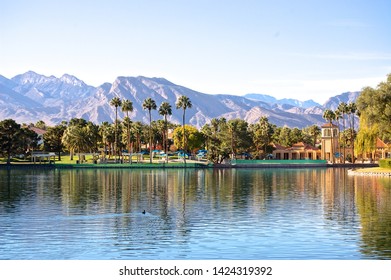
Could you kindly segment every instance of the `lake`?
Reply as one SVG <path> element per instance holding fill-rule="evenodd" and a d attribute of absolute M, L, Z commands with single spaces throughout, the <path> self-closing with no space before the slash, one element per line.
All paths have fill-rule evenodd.
<path fill-rule="evenodd" d="M 348 176 L 345 168 L 282 169 L 76 169 L 62 170 L 26 169 L 0 170 L 0 259 L 44 260 L 83 259 L 97 260 L 118 259 L 226 259 L 313 260 L 334 259 L 391 259 L 391 178 Z"/>

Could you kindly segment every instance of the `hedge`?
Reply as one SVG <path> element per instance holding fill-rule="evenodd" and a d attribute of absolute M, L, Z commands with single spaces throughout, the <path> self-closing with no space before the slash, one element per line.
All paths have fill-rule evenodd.
<path fill-rule="evenodd" d="M 387 168 L 391 169 L 391 159 L 381 159 L 379 162 L 379 166 L 383 168 Z"/>

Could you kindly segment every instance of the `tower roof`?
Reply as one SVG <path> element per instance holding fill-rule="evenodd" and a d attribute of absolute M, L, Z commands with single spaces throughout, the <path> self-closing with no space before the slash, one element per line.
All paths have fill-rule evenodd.
<path fill-rule="evenodd" d="M 326 123 L 320 127 L 323 128 L 328 128 L 333 127 L 334 128 L 338 128 L 338 126 L 334 124 L 330 123 Z"/>

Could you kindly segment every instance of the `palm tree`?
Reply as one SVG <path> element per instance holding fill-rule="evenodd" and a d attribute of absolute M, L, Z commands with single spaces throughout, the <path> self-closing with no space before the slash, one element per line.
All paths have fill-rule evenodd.
<path fill-rule="evenodd" d="M 133 112 L 133 103 L 129 100 L 124 100 L 122 103 L 121 111 L 126 112 L 126 116 L 127 138 L 127 143 L 129 155 L 130 163 L 132 163 L 132 155 L 133 151 L 131 151 L 130 134 L 130 127 L 131 121 L 129 117 L 129 112 Z"/>
<path fill-rule="evenodd" d="M 186 152 L 186 146 L 185 127 L 185 112 L 187 108 L 191 108 L 192 106 L 192 104 L 190 100 L 187 96 L 183 95 L 179 97 L 176 103 L 176 108 L 178 109 L 182 108 L 183 109 L 182 126 L 182 138 L 183 136 L 182 143 L 184 152 Z M 186 164 L 186 158 L 184 155 L 184 161 Z"/>
<path fill-rule="evenodd" d="M 263 117 L 260 118 L 259 122 L 260 134 L 263 142 L 264 148 L 264 153 L 266 156 L 267 150 L 267 146 L 269 145 L 270 141 L 270 126 L 268 118 L 263 116 Z"/>
<path fill-rule="evenodd" d="M 84 127 L 77 125 L 71 125 L 65 130 L 62 139 L 63 144 L 73 153 L 73 152 L 77 150 L 80 163 L 81 163 L 81 157 L 80 153 L 88 151 L 91 147 L 92 146 L 92 142 L 89 136 L 88 129 L 85 125 Z"/>
<path fill-rule="evenodd" d="M 152 125 L 151 126 L 152 120 L 151 111 L 154 110 L 158 109 L 157 108 L 156 102 L 151 98 L 146 98 L 148 99 L 145 99 L 142 105 L 144 110 L 148 110 L 149 116 L 149 141 L 150 159 L 150 163 L 152 163 Z"/>
<path fill-rule="evenodd" d="M 111 154 L 110 143 L 111 127 L 110 123 L 106 121 L 104 123 L 103 121 L 99 128 L 100 137 L 101 137 L 104 148 L 103 154 L 103 158 L 102 158 L 105 162 L 106 158 L 106 152 L 110 152 Z"/>
<path fill-rule="evenodd" d="M 349 123 L 350 127 L 350 131 L 351 135 L 350 136 L 352 148 L 352 161 L 353 165 L 355 163 L 354 150 L 354 141 L 355 143 L 354 134 L 354 122 L 355 116 L 357 112 L 357 108 L 356 103 L 353 102 L 348 104 L 348 108 L 347 111 L 350 116 L 351 114 L 351 119 Z"/>
<path fill-rule="evenodd" d="M 166 157 L 166 162 L 168 162 L 168 154 L 167 148 L 168 136 L 167 119 L 167 115 L 172 115 L 172 109 L 171 105 L 167 102 L 164 102 L 160 105 L 159 110 L 159 114 L 163 116 L 164 116 L 164 126 L 165 134 L 166 134 L 164 138 L 164 146 Z"/>
<path fill-rule="evenodd" d="M 137 122 L 132 123 L 132 127 L 131 128 L 132 132 L 135 136 L 135 143 L 136 151 L 139 152 L 141 151 L 141 140 L 143 128 L 142 126 L 143 126 L 141 122 L 139 121 L 135 121 Z"/>
<path fill-rule="evenodd" d="M 335 122 L 336 120 L 338 127 L 339 132 L 340 130 L 340 120 L 342 116 L 342 112 L 341 112 L 338 107 L 334 112 L 335 116 L 334 117 Z M 341 143 L 342 142 L 340 138 L 341 136 L 341 134 L 339 134 L 338 141 L 338 157 L 341 163 L 341 151 L 340 147 Z"/>
<path fill-rule="evenodd" d="M 110 101 L 110 105 L 115 107 L 115 136 L 114 149 L 115 157 L 116 157 L 118 153 L 117 148 L 117 130 L 118 112 L 118 107 L 121 106 L 122 102 L 119 97 L 115 97 Z"/>
<path fill-rule="evenodd" d="M 312 145 L 315 147 L 316 146 L 317 138 L 321 131 L 321 130 L 317 125 L 313 125 L 309 127 L 309 134 L 314 138 L 312 138 L 313 140 Z"/>
<path fill-rule="evenodd" d="M 346 114 L 348 113 L 348 106 L 345 102 L 341 102 L 338 107 L 338 111 L 341 113 L 343 122 L 343 131 L 345 131 L 346 130 L 345 115 Z M 346 151 L 346 139 L 345 134 L 341 134 L 343 135 L 343 163 L 345 163 Z"/>
<path fill-rule="evenodd" d="M 228 131 L 230 135 L 231 157 L 232 160 L 236 159 L 235 158 L 235 135 L 237 127 L 237 122 L 234 121 L 236 120 L 229 120 L 227 124 Z"/>
<path fill-rule="evenodd" d="M 323 114 L 323 118 L 329 122 L 331 141 L 331 153 L 330 158 L 332 161 L 332 163 L 334 163 L 334 159 L 333 142 L 333 125 L 332 121 L 335 120 L 336 116 L 334 112 L 335 111 L 329 110 L 331 109 L 326 109 Z"/>

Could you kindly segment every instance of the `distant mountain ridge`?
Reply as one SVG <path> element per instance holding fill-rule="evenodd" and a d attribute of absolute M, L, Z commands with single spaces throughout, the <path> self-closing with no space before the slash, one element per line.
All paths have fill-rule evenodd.
<path fill-rule="evenodd" d="M 317 106 L 321 106 L 320 104 L 312 100 L 302 101 L 295 99 L 286 99 L 288 98 L 280 99 L 276 99 L 275 97 L 268 95 L 252 93 L 251 94 L 247 94 L 243 96 L 249 99 L 257 100 L 269 103 L 278 104 L 285 105 L 283 104 L 295 106 L 303 108 L 308 108 Z"/>
<path fill-rule="evenodd" d="M 292 99 L 284 99 L 278 100 L 272 96 L 259 94 L 248 94 L 244 96 L 228 95 L 214 95 L 198 92 L 183 86 L 177 85 L 163 78 L 131 77 L 120 76 L 111 83 L 105 83 L 97 87 L 90 86 L 74 76 L 65 74 L 59 78 L 54 76 L 46 76 L 30 71 L 9 79 L 0 75 L 0 119 L 12 118 L 21 123 L 30 123 L 42 120 L 51 125 L 57 124 L 64 120 L 68 121 L 73 118 L 83 118 L 98 124 L 105 121 L 113 122 L 115 115 L 114 108 L 109 104 L 111 99 L 115 97 L 132 101 L 134 109 L 130 116 L 133 121 L 139 121 L 148 122 L 148 112 L 142 108 L 143 101 L 150 96 L 158 106 L 163 102 L 169 102 L 172 106 L 173 115 L 169 117 L 170 122 L 181 123 L 182 119 L 182 111 L 175 109 L 175 103 L 179 96 L 184 95 L 188 96 L 193 104 L 192 108 L 186 109 L 186 122 L 199 128 L 214 118 L 219 118 L 223 117 L 227 119 L 240 118 L 250 123 L 256 122 L 263 116 L 267 116 L 270 122 L 279 126 L 297 127 L 302 128 L 314 124 L 322 125 L 325 121 L 322 117 L 323 111 L 327 108 L 333 108 L 342 101 L 347 102 L 354 101 L 360 93 L 346 93 L 330 98 L 323 106 L 311 100 L 303 101 Z M 157 110 L 152 112 L 153 120 L 162 119 Z M 123 119 L 124 115 L 119 109 L 119 117 Z"/>
<path fill-rule="evenodd" d="M 355 92 L 346 92 L 336 96 L 332 97 L 327 100 L 323 106 L 324 107 L 332 110 L 336 110 L 339 104 L 343 102 L 344 102 L 347 104 L 352 103 L 350 102 L 355 102 L 359 96 L 361 92 L 357 91 Z"/>

